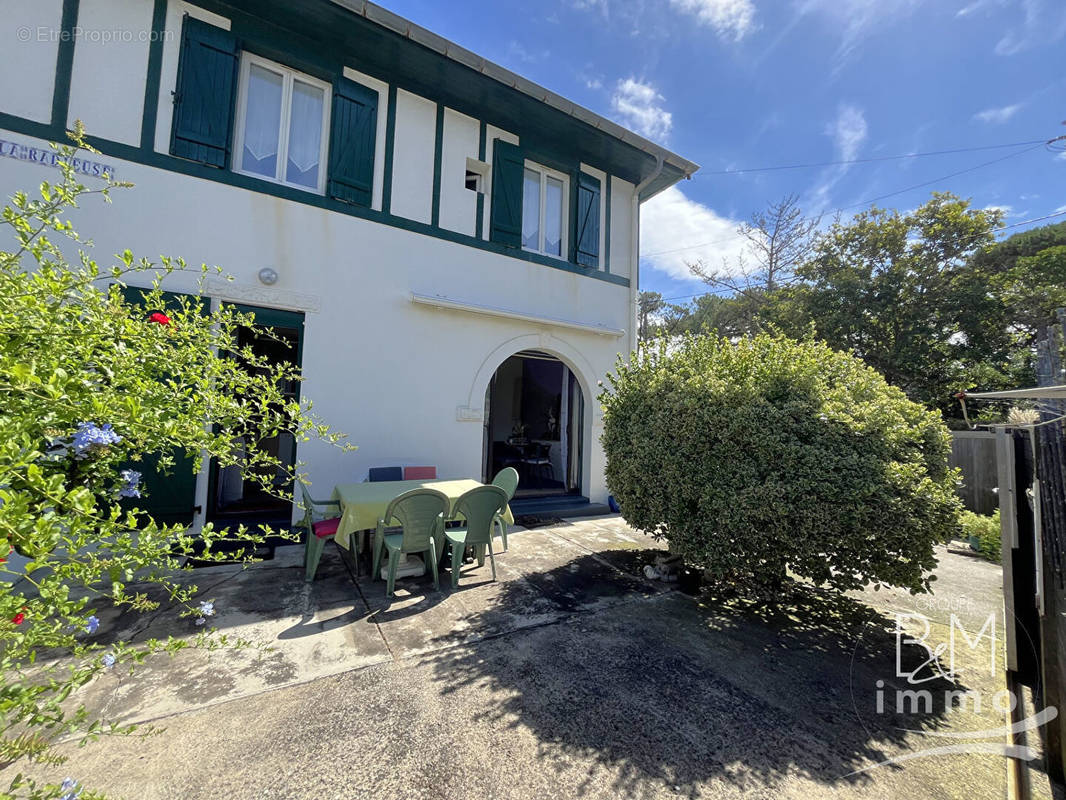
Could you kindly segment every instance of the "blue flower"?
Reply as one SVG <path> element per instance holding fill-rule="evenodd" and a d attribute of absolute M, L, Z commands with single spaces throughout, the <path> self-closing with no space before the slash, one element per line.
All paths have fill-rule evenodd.
<path fill-rule="evenodd" d="M 103 664 L 105 668 L 111 668 L 115 664 L 116 660 L 115 656 L 111 653 L 106 653 L 102 659 Z"/>
<path fill-rule="evenodd" d="M 91 454 L 96 449 L 103 448 L 122 441 L 122 437 L 113 430 L 110 422 L 100 427 L 93 422 L 81 422 L 78 427 L 73 437 L 72 445 L 76 458 L 82 459 Z"/>
<path fill-rule="evenodd" d="M 77 800 L 80 794 L 76 781 L 72 778 L 67 777 L 60 786 L 60 791 L 65 792 L 58 800 Z"/>
<path fill-rule="evenodd" d="M 120 477 L 125 483 L 119 490 L 119 497 L 132 498 L 136 498 L 140 497 L 140 493 L 139 484 L 142 476 L 140 472 L 131 469 L 121 470 Z"/>
<path fill-rule="evenodd" d="M 215 615 L 215 613 L 213 601 L 202 601 L 199 605 L 199 610 L 202 616 L 206 617 Z"/>
<path fill-rule="evenodd" d="M 86 632 L 90 634 L 95 634 L 99 627 L 100 621 L 95 615 L 91 615 L 86 622 Z"/>
<path fill-rule="evenodd" d="M 200 626 L 204 625 L 206 623 L 206 619 L 204 617 L 200 617 L 195 620 L 195 625 Z"/>

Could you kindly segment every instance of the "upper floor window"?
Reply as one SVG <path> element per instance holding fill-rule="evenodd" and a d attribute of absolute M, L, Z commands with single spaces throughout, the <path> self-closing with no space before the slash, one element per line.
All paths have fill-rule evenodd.
<path fill-rule="evenodd" d="M 563 258 L 567 252 L 566 232 L 568 181 L 567 176 L 527 160 L 524 171 L 522 209 L 522 245 L 523 249 Z"/>
<path fill-rule="evenodd" d="M 601 230 L 600 226 L 602 197 L 600 179 L 580 167 L 570 174 L 553 170 L 526 158 L 522 146 L 497 138 L 493 145 L 490 228 L 490 240 L 502 245 L 573 262 L 583 267 L 600 268 Z"/>
<path fill-rule="evenodd" d="M 329 85 L 303 74 L 246 52 L 242 57 L 238 99 L 234 167 L 237 171 L 296 187 L 322 193 L 325 188 L 327 139 L 325 133 L 329 128 Z"/>

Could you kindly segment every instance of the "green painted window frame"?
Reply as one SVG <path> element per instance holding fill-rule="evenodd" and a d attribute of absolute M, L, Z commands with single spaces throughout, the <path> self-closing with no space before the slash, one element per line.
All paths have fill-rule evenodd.
<path fill-rule="evenodd" d="M 232 115 L 232 171 L 251 177 L 323 195 L 327 189 L 333 116 L 333 85 L 310 74 L 242 48 L 239 53 L 239 67 L 235 105 Z M 248 90 L 253 66 L 282 77 L 281 116 L 279 122 L 279 146 L 276 154 L 278 161 L 275 178 L 271 178 L 245 169 L 241 166 L 241 155 L 247 135 Z M 322 123 L 319 145 L 319 163 L 315 186 L 311 187 L 290 181 L 285 176 L 289 151 L 288 128 L 292 118 L 293 88 L 297 82 L 321 91 L 323 104 Z"/>
<path fill-rule="evenodd" d="M 572 193 L 573 174 L 568 172 L 547 166 L 527 156 L 524 163 L 524 170 L 536 173 L 539 177 L 538 238 L 542 244 L 546 236 L 545 229 L 547 221 L 547 186 L 549 178 L 562 183 L 562 205 L 560 209 L 560 252 L 557 256 L 542 249 L 529 248 L 522 242 L 522 247 L 525 251 L 535 253 L 550 258 L 577 263 L 571 256 L 574 232 L 570 220 L 573 206 Z M 523 187 L 522 221 L 524 225 L 527 210 L 524 205 L 524 184 Z"/>

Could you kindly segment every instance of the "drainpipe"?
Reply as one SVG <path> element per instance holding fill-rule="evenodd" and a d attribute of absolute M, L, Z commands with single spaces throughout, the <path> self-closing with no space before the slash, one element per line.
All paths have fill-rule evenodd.
<path fill-rule="evenodd" d="M 656 165 L 651 174 L 637 185 L 634 191 L 632 202 L 631 251 L 630 302 L 629 347 L 631 353 L 637 350 L 639 332 L 638 332 L 639 308 L 638 302 L 639 292 L 639 230 L 640 194 L 662 173 L 664 162 L 663 157 L 659 154 L 656 158 Z"/>

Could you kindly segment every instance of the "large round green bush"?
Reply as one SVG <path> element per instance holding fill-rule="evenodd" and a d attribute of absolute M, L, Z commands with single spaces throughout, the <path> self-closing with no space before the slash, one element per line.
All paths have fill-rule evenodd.
<path fill-rule="evenodd" d="M 707 568 L 718 580 L 777 583 L 787 572 L 846 591 L 872 583 L 904 587 L 914 592 L 928 590 L 930 570 L 935 566 L 934 547 L 957 530 L 956 472 L 948 467 L 950 436 L 939 415 L 913 402 L 857 358 L 812 341 L 800 342 L 766 334 L 734 342 L 711 336 L 691 336 L 668 345 L 664 340 L 628 362 L 621 359 L 600 397 L 606 415 L 603 442 L 607 459 L 607 483 L 629 525 L 669 540 L 670 548 L 690 563 Z"/>

